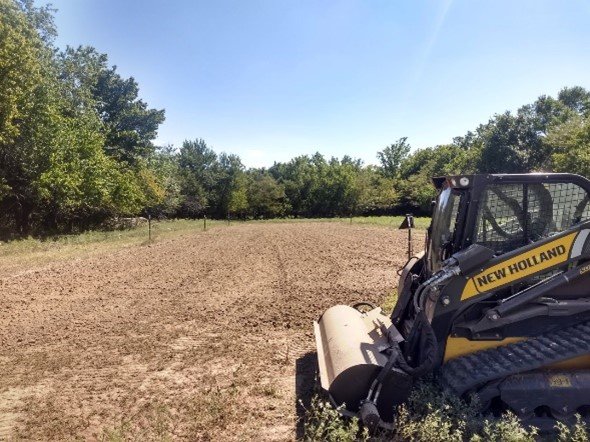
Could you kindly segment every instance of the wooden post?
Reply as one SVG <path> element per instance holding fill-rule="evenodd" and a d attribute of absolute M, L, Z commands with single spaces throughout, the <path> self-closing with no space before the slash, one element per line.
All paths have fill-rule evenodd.
<path fill-rule="evenodd" d="M 151 214 L 148 214 L 148 238 L 151 243 L 152 238 L 151 231 Z"/>
<path fill-rule="evenodd" d="M 205 214 L 204 217 L 203 222 L 204 222 L 203 226 L 203 230 L 206 231 L 207 229 L 207 218 Z"/>

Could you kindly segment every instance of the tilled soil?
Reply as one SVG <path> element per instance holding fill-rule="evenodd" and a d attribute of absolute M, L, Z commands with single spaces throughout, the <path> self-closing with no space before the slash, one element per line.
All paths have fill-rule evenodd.
<path fill-rule="evenodd" d="M 312 323 L 329 305 L 365 300 L 380 304 L 394 290 L 397 279 L 396 271 L 405 261 L 406 231 L 338 223 L 252 223 L 218 228 L 143 245 L 27 269 L 0 279 L 0 439 L 39 440 L 122 440 L 174 439 L 193 440 L 293 440 L 300 430 L 301 409 L 297 400 L 308 398 L 313 384 L 315 353 Z"/>

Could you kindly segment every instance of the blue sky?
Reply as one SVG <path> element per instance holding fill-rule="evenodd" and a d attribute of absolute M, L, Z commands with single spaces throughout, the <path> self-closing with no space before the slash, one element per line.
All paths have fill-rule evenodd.
<path fill-rule="evenodd" d="M 184 139 L 203 138 L 216 150 L 239 154 L 246 166 L 269 166 L 301 154 L 324 153 L 327 157 L 347 154 L 375 164 L 377 151 L 405 135 L 414 148 L 443 144 L 486 121 L 492 114 L 513 110 L 543 94 L 555 95 L 563 86 L 580 85 L 590 89 L 590 2 L 583 0 L 430 0 L 208 0 L 51 0 L 57 10 L 58 46 L 90 45 L 109 55 L 109 63 L 117 66 L 120 74 L 137 78 L 141 96 L 151 107 L 166 108 L 166 122 L 161 126 L 157 143 L 179 147 Z"/>

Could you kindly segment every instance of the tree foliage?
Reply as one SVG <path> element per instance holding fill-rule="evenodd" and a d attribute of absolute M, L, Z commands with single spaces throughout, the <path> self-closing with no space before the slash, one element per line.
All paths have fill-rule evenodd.
<path fill-rule="evenodd" d="M 552 153 L 551 158 L 554 172 L 565 172 L 576 173 L 590 178 L 590 117 L 576 116 L 566 122 L 555 127 L 544 142 Z"/>
<path fill-rule="evenodd" d="M 396 184 L 400 205 L 426 213 L 434 195 L 432 188 L 427 185 L 430 178 L 439 175 L 466 173 L 516 173 L 539 172 L 562 172 L 579 173 L 590 177 L 590 145 L 588 120 L 590 112 L 590 92 L 581 87 L 563 88 L 556 97 L 541 96 L 534 103 L 522 106 L 515 113 L 507 112 L 493 116 L 488 122 L 479 126 L 462 137 L 456 137 L 451 144 L 414 151 L 399 165 L 399 179 Z"/>
<path fill-rule="evenodd" d="M 385 148 L 377 154 L 379 160 L 381 164 L 381 168 L 383 175 L 389 178 L 396 178 L 400 167 L 403 162 L 407 157 L 412 147 L 407 142 L 407 137 L 403 137 L 394 143 Z"/>
<path fill-rule="evenodd" d="M 590 92 L 579 86 L 564 88 L 554 97 L 544 95 L 514 112 L 502 112 L 448 144 L 413 150 L 405 136 L 377 152 L 378 165 L 368 165 L 348 156 L 327 159 L 321 154 L 303 155 L 267 168 L 245 168 L 237 154 L 218 153 L 202 139 L 187 140 L 177 149 L 153 144 L 165 115 L 163 110 L 151 108 L 140 96 L 136 79 L 122 77 L 115 66 L 109 66 L 108 56 L 89 46 L 69 47 L 61 51 L 52 45 L 57 34 L 51 6 L 35 7 L 33 0 L 0 0 L 0 223 L 3 233 L 42 234 L 91 228 L 112 217 L 146 215 L 173 217 L 260 218 L 287 217 L 327 217 L 373 214 L 428 213 L 434 194 L 431 177 L 463 173 L 572 172 L 590 176 Z"/>
<path fill-rule="evenodd" d="M 34 8 L 31 1 L 0 0 L 0 190 L 3 226 L 20 234 L 27 234 L 33 230 L 46 232 L 84 228 L 95 225 L 108 217 L 138 213 L 161 198 L 162 189 L 154 174 L 147 169 L 147 156 L 150 151 L 145 149 L 155 136 L 154 114 L 145 109 L 145 104 L 137 99 L 137 91 L 110 91 L 111 101 L 119 103 L 135 119 L 133 131 L 141 135 L 133 150 L 136 155 L 133 162 L 127 162 L 120 156 L 110 155 L 110 139 L 119 132 L 124 139 L 127 127 L 122 124 L 112 125 L 103 110 L 106 101 L 97 88 L 97 78 L 115 71 L 106 67 L 107 57 L 89 48 L 59 52 L 51 44 L 55 33 L 50 8 Z M 150 130 L 141 132 L 137 127 L 149 126 Z M 131 146 L 122 144 L 122 149 Z M 137 84 L 127 81 L 132 86 Z"/>

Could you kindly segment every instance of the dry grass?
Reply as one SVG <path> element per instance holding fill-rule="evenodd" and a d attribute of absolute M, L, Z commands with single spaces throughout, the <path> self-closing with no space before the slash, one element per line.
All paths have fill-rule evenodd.
<path fill-rule="evenodd" d="M 148 228 L 147 224 L 134 229 L 107 231 L 90 231 L 80 234 L 59 236 L 41 239 L 31 237 L 5 242 L 0 242 L 0 268 L 3 274 L 7 274 L 16 269 L 20 269 L 37 265 L 41 265 L 72 258 L 84 257 L 97 252 L 106 252 L 149 243 Z M 152 222 L 152 243 L 185 233 L 203 231 L 203 220 L 168 220 Z M 225 225 L 225 222 L 214 220 L 207 220 L 207 230 Z"/>

